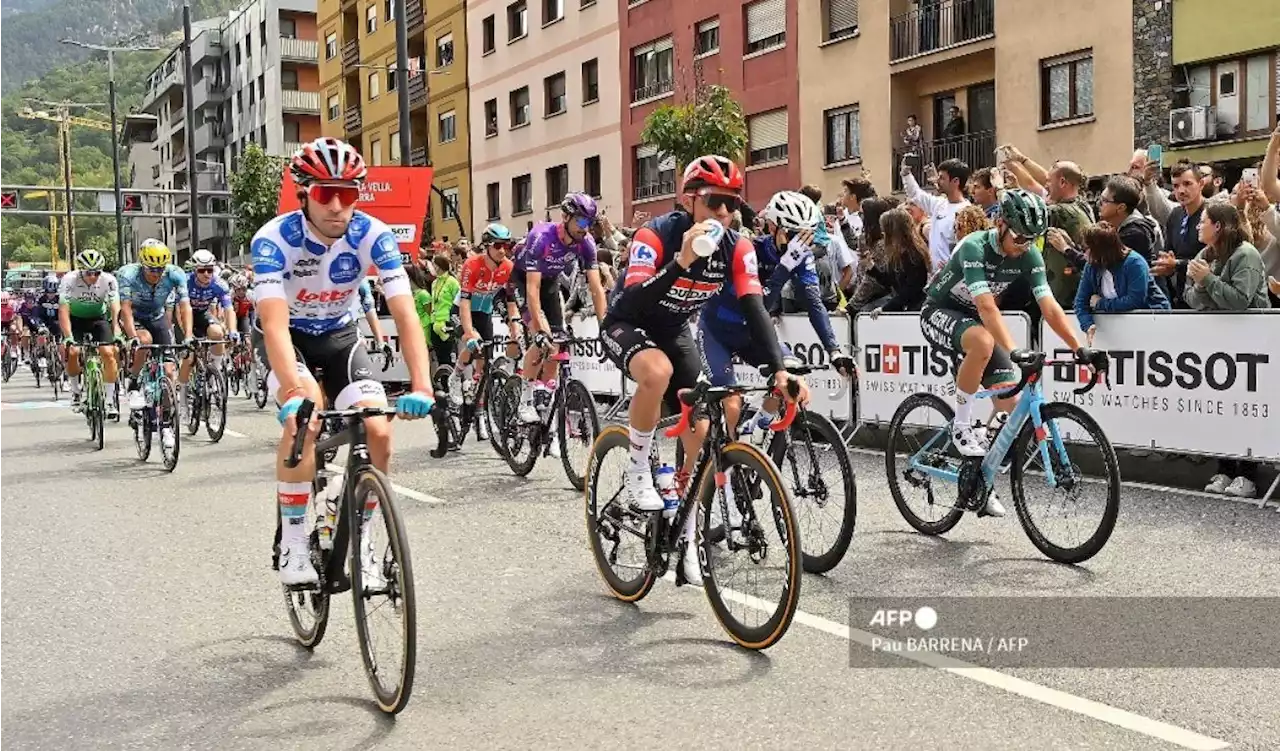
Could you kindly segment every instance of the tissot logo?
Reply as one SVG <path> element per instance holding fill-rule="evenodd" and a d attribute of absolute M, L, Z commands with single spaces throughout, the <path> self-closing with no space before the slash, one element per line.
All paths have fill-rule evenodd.
<path fill-rule="evenodd" d="M 883 343 L 863 345 L 864 371 L 868 373 L 879 373 L 887 375 L 915 376 L 924 375 L 940 377 L 951 373 L 951 361 L 948 353 L 928 345 L 904 345 Z"/>
<path fill-rule="evenodd" d="M 1129 386 L 1164 388 L 1175 386 L 1182 389 L 1193 390 L 1200 388 L 1202 384 L 1217 391 L 1230 391 L 1242 379 L 1246 391 L 1252 393 L 1258 390 L 1259 366 L 1269 364 L 1270 359 L 1267 353 L 1217 352 L 1203 353 L 1190 351 L 1174 352 L 1163 350 L 1108 350 L 1111 360 L 1111 376 L 1114 386 Z M 1053 366 L 1053 379 L 1058 382 L 1087 382 L 1090 377 L 1088 369 L 1068 363 Z M 1072 353 L 1066 349 L 1055 349 L 1053 358 L 1069 358 Z"/>

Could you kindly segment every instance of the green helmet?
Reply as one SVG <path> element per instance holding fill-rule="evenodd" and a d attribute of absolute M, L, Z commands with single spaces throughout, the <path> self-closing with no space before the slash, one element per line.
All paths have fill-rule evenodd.
<path fill-rule="evenodd" d="M 188 259 L 184 264 L 183 268 L 186 273 L 191 273 L 195 271 L 196 265 L 194 260 Z"/>
<path fill-rule="evenodd" d="M 481 242 L 488 243 L 497 240 L 511 240 L 511 231 L 503 225 L 497 222 L 488 224 L 482 233 Z"/>
<path fill-rule="evenodd" d="M 105 268 L 105 257 L 101 252 L 95 249 L 86 249 L 77 254 L 75 261 L 77 267 L 81 270 L 89 270 L 100 271 Z"/>
<path fill-rule="evenodd" d="M 1048 228 L 1048 211 L 1044 200 L 1038 195 L 1022 189 L 1012 189 L 1004 192 L 1000 202 L 1001 217 L 1010 230 L 1019 235 L 1026 237 L 1037 237 L 1044 234 Z"/>

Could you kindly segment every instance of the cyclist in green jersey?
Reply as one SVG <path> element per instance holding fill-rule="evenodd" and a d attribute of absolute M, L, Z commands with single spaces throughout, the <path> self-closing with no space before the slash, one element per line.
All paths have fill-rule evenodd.
<path fill-rule="evenodd" d="M 951 437 L 958 451 L 967 456 L 984 456 L 987 450 L 986 427 L 974 423 L 972 416 L 973 395 L 982 387 L 992 388 L 1016 385 L 1020 375 L 1009 354 L 1017 347 L 1002 319 L 999 307 L 1000 296 L 1021 279 L 1028 281 L 1046 323 L 1079 354 L 1081 345 L 1066 315 L 1053 296 L 1046 279 L 1044 261 L 1034 243 L 1048 228 L 1048 210 L 1042 198 L 1021 189 L 1006 191 L 1000 203 L 1001 213 L 995 229 L 969 234 L 957 246 L 944 268 L 937 274 L 927 289 L 927 302 L 921 314 L 922 333 L 933 346 L 961 359 L 956 372 L 955 416 Z M 992 427 L 997 431 L 1013 408 L 1014 399 L 996 400 Z M 993 492 L 983 514 L 1003 517 L 1004 512 Z"/>
<path fill-rule="evenodd" d="M 93 342 L 97 344 L 104 371 L 108 416 L 111 420 L 118 416 L 118 409 L 115 405 L 118 371 L 118 363 L 115 347 L 109 345 L 117 339 L 116 321 L 120 310 L 120 297 L 117 279 L 105 270 L 105 256 L 97 249 L 85 249 L 74 258 L 77 268 L 63 276 L 60 284 L 59 324 L 64 333 L 65 355 L 73 397 L 72 408 L 79 412 L 81 395 L 79 351 L 74 346 L 81 344 L 85 335 L 90 335 Z"/>

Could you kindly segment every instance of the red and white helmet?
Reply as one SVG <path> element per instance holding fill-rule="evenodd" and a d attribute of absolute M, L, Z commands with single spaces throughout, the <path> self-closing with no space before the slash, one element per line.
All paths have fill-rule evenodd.
<path fill-rule="evenodd" d="M 367 176 L 367 169 L 363 159 L 356 149 L 349 144 L 333 137 L 320 137 L 311 142 L 303 144 L 291 159 L 290 170 L 295 183 L 300 186 L 305 186 L 318 181 L 362 182 Z"/>
<path fill-rule="evenodd" d="M 688 164 L 684 172 L 682 187 L 682 192 L 689 192 L 704 188 L 718 188 L 740 193 L 744 185 L 744 177 L 738 166 L 732 161 L 725 157 L 717 155 L 706 155 L 697 158 Z"/>

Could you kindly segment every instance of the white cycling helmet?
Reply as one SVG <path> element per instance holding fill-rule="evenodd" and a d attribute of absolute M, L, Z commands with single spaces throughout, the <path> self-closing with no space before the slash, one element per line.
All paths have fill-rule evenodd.
<path fill-rule="evenodd" d="M 761 214 L 765 219 L 773 222 L 783 229 L 792 231 L 811 230 L 816 229 L 822 220 L 821 212 L 816 204 L 803 194 L 791 191 L 780 191 L 771 198 Z"/>
<path fill-rule="evenodd" d="M 190 261 L 196 268 L 212 267 L 216 266 L 217 260 L 215 256 L 207 250 L 202 249 L 196 251 L 191 257 Z"/>

